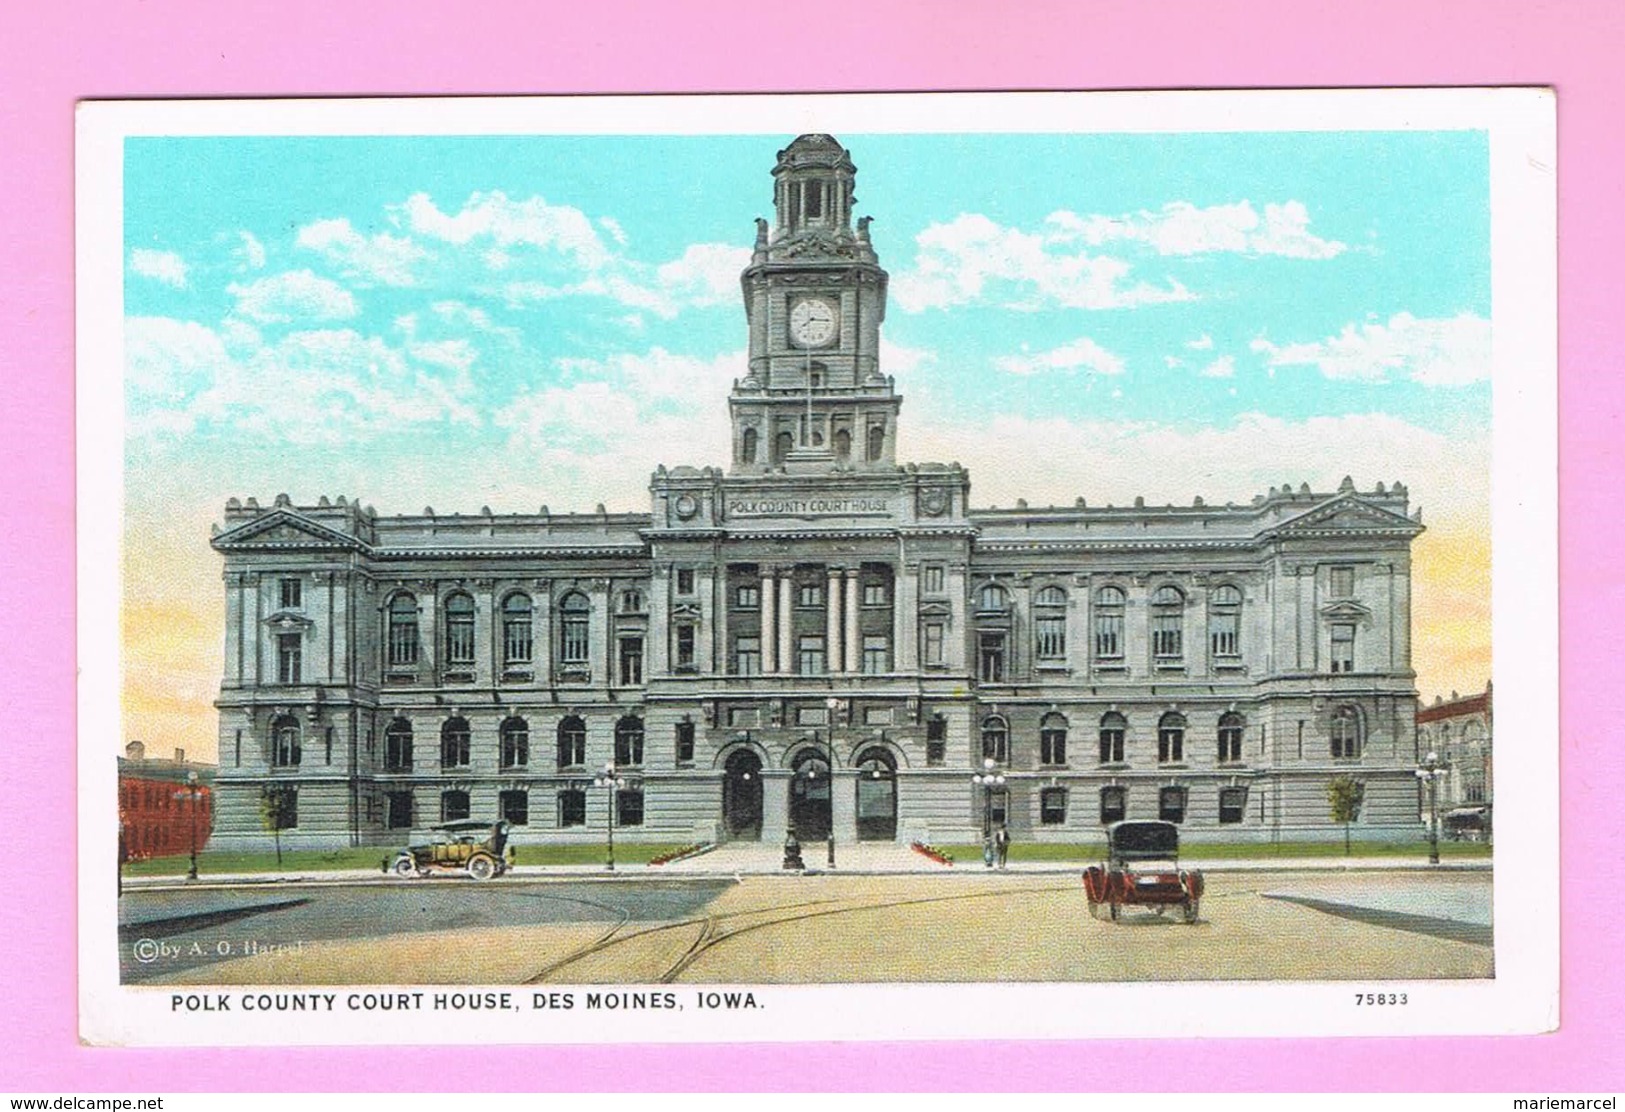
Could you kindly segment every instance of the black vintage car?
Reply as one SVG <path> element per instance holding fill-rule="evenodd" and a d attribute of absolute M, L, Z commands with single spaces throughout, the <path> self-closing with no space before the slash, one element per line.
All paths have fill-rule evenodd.
<path fill-rule="evenodd" d="M 386 859 L 384 870 L 400 877 L 423 877 L 443 872 L 459 872 L 481 881 L 502 875 L 510 867 L 507 854 L 508 825 L 506 821 L 462 820 L 433 827 L 434 837 L 430 843 L 401 849 L 392 860 Z"/>
<path fill-rule="evenodd" d="M 1098 918 L 1107 913 L 1114 922 L 1125 905 L 1144 905 L 1160 915 L 1172 908 L 1180 909 L 1186 923 L 1197 923 L 1204 879 L 1200 871 L 1179 868 L 1179 827 L 1167 821 L 1140 820 L 1117 822 L 1107 829 L 1107 860 L 1102 864 L 1088 867 L 1082 877 L 1090 913 Z"/>

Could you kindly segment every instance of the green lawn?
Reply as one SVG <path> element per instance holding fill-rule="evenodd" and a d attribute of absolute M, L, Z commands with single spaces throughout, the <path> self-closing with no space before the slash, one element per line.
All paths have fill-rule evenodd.
<path fill-rule="evenodd" d="M 1274 844 L 1212 843 L 1185 842 L 1180 849 L 1181 859 L 1204 860 L 1339 857 L 1345 855 L 1342 841 L 1332 842 L 1286 842 Z M 1105 854 L 1102 839 L 1073 844 L 1012 842 L 1009 852 L 1010 859 L 1020 861 L 1095 861 Z M 1353 841 L 1350 855 L 1357 857 L 1427 857 L 1427 842 L 1398 843 Z M 1489 843 L 1440 842 L 1440 858 L 1490 858 L 1492 849 Z M 983 856 L 981 845 L 935 846 L 961 864 L 979 862 Z"/>
<path fill-rule="evenodd" d="M 378 869 L 386 857 L 392 858 L 398 847 L 363 847 L 334 850 L 283 850 L 281 866 L 274 852 L 256 853 L 206 850 L 199 854 L 199 876 L 248 873 L 301 872 L 363 869 Z M 601 844 L 555 844 L 551 845 L 519 845 L 516 849 L 516 864 L 523 866 L 599 864 L 605 861 L 605 846 Z M 124 875 L 135 877 L 162 876 L 184 876 L 189 866 L 189 856 L 179 855 L 128 863 Z M 685 847 L 672 843 L 623 843 L 614 847 L 617 864 L 645 864 L 653 857 L 673 852 Z"/>

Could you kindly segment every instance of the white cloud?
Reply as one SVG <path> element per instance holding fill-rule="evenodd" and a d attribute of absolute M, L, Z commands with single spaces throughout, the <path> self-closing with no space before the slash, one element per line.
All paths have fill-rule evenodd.
<path fill-rule="evenodd" d="M 1199 376 L 1213 378 L 1234 378 L 1236 371 L 1234 357 L 1227 354 L 1212 361 L 1200 369 Z"/>
<path fill-rule="evenodd" d="M 1185 348 L 1192 350 L 1211 350 L 1215 343 L 1209 334 L 1204 334 L 1195 340 L 1186 341 Z"/>
<path fill-rule="evenodd" d="M 1452 318 L 1425 319 L 1401 312 L 1384 323 L 1347 324 L 1338 335 L 1321 340 L 1278 345 L 1261 337 L 1251 342 L 1252 350 L 1265 355 L 1269 367 L 1314 366 L 1329 379 L 1381 382 L 1397 376 L 1432 386 L 1463 385 L 1488 379 L 1491 369 L 1491 322 L 1466 311 Z"/>
<path fill-rule="evenodd" d="M 879 366 L 882 374 L 900 375 L 907 376 L 918 370 L 928 367 L 936 362 L 937 356 L 935 352 L 929 349 L 908 347 L 894 343 L 882 335 L 879 350 Z"/>
<path fill-rule="evenodd" d="M 187 265 L 180 255 L 171 251 L 163 251 L 146 248 L 137 248 L 132 251 L 129 264 L 132 272 L 178 289 L 185 288 L 187 283 Z"/>
<path fill-rule="evenodd" d="M 1310 233 L 1308 208 L 1300 201 L 1265 204 L 1262 215 L 1246 200 L 1233 204 L 1199 207 L 1184 201 L 1169 202 L 1160 209 L 1121 216 L 1083 215 L 1063 210 L 1047 217 L 1054 239 L 1063 242 L 1080 241 L 1093 247 L 1115 242 L 1138 242 L 1164 255 L 1180 256 L 1219 252 L 1311 259 L 1332 259 L 1347 249 L 1346 244 L 1320 238 Z"/>
<path fill-rule="evenodd" d="M 750 262 L 751 249 L 716 243 L 689 244 L 680 258 L 658 266 L 656 273 L 658 283 L 670 296 L 688 305 L 699 307 L 737 304 L 740 298 L 740 274 Z"/>
<path fill-rule="evenodd" d="M 348 275 L 393 286 L 410 286 L 415 283 L 411 265 L 427 257 L 427 253 L 409 238 L 381 232 L 369 237 L 356 230 L 347 218 L 317 220 L 300 228 L 296 237 L 296 245 L 319 253 L 343 269 Z"/>
<path fill-rule="evenodd" d="M 443 212 L 427 194 L 417 193 L 392 211 L 415 233 L 455 245 L 480 244 L 505 250 L 500 257 L 505 266 L 511 253 L 508 249 L 522 246 L 559 252 L 586 269 L 597 269 L 607 264 L 611 257 L 588 216 L 572 206 L 550 205 L 541 196 L 515 201 L 499 191 L 473 193 L 456 213 Z"/>
<path fill-rule="evenodd" d="M 1107 350 L 1090 338 L 1082 337 L 1076 340 L 1046 351 L 1029 354 L 1024 344 L 1022 354 L 997 358 L 994 363 L 1002 372 L 1019 375 L 1031 375 L 1049 371 L 1061 371 L 1071 373 L 1082 371 L 1094 374 L 1115 375 L 1123 373 L 1125 363 L 1121 357 Z"/>
<path fill-rule="evenodd" d="M 267 255 L 264 246 L 251 232 L 244 230 L 239 232 L 239 245 L 232 253 L 244 269 L 260 270 L 266 265 Z"/>
<path fill-rule="evenodd" d="M 902 309 L 912 312 L 990 300 L 1008 307 L 1033 308 L 1050 304 L 1073 308 L 1100 309 L 1193 299 L 1193 295 L 1173 278 L 1164 287 L 1129 281 L 1130 264 L 1108 256 L 1089 256 L 1039 235 L 1000 225 L 982 214 L 962 214 L 947 223 L 930 225 L 916 237 L 916 254 L 910 268 L 892 277 L 891 294 Z"/>
<path fill-rule="evenodd" d="M 237 311 L 252 320 L 265 323 L 305 320 L 321 321 L 347 319 L 358 314 L 358 306 L 350 292 L 331 280 L 316 275 L 307 269 L 258 279 L 246 284 L 232 283 L 226 291 L 237 299 Z"/>

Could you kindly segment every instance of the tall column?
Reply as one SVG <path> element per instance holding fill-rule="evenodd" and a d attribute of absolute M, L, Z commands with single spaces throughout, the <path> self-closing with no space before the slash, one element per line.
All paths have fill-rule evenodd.
<path fill-rule="evenodd" d="M 794 605 L 793 591 L 795 586 L 793 570 L 787 570 L 779 579 L 778 645 L 779 669 L 780 673 L 791 673 L 795 671 L 795 658 L 792 640 L 792 621 Z"/>
<path fill-rule="evenodd" d="M 759 774 L 762 778 L 763 806 L 761 841 L 768 845 L 782 845 L 788 831 L 789 811 L 788 802 L 791 773 L 786 770 L 765 769 Z"/>
<path fill-rule="evenodd" d="M 845 619 L 846 628 L 845 643 L 847 647 L 845 654 L 845 670 L 849 673 L 858 673 L 862 667 L 862 647 L 859 631 L 859 570 L 855 567 L 846 569 L 846 596 Z"/>
<path fill-rule="evenodd" d="M 759 603 L 760 611 L 760 644 L 762 669 L 765 674 L 778 672 L 776 648 L 776 613 L 777 587 L 773 570 L 764 567 L 761 575 Z"/>
<path fill-rule="evenodd" d="M 827 570 L 826 607 L 826 626 L 827 670 L 831 673 L 838 673 L 844 670 L 843 659 L 841 615 L 841 569 L 831 566 Z"/>
<path fill-rule="evenodd" d="M 900 563 L 894 570 L 890 603 L 893 609 L 893 630 L 890 671 L 912 670 L 917 667 L 915 663 L 916 654 L 913 644 L 913 636 L 917 626 L 912 616 L 918 611 L 915 602 L 914 580 L 905 566 Z"/>

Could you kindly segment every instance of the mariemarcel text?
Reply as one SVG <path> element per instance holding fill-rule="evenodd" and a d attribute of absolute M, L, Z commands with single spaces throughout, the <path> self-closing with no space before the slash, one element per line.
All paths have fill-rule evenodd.
<path fill-rule="evenodd" d="M 460 991 L 435 991 L 273 992 L 267 991 L 170 993 L 170 1010 L 175 1013 L 334 1012 L 369 1013 L 431 1011 L 475 1012 L 480 1011 L 687 1011 L 753 1010 L 764 1007 L 752 990 L 715 990 L 682 992 L 658 990 Z"/>

